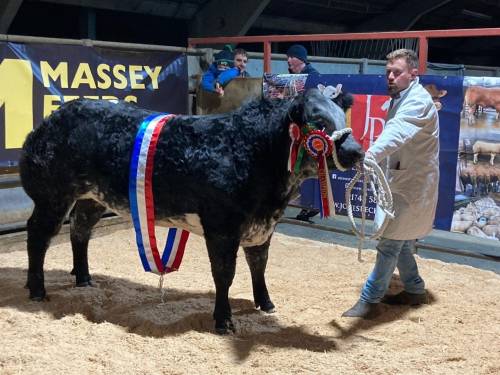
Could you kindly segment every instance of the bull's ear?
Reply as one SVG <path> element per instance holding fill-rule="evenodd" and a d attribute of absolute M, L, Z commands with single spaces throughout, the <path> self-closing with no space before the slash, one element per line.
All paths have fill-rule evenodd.
<path fill-rule="evenodd" d="M 323 93 L 325 89 L 325 86 L 322 84 L 320 82 L 317 86 L 317 87 L 320 91 L 321 92 Z"/>
<path fill-rule="evenodd" d="M 447 96 L 447 90 L 440 90 L 438 94 L 439 99 L 440 98 L 445 96 L 446 94 Z"/>
<path fill-rule="evenodd" d="M 332 88 L 332 95 L 331 93 L 330 97 L 332 100 L 338 97 L 341 93 L 342 84 L 336 84 L 338 85 L 334 88 L 333 86 L 328 86 Z"/>

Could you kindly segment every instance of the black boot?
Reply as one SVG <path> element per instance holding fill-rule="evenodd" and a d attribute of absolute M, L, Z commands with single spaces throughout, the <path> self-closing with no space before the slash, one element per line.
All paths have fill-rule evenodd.
<path fill-rule="evenodd" d="M 371 303 L 365 302 L 359 299 L 354 306 L 342 314 L 342 317 L 357 317 L 365 319 L 372 319 L 378 315 L 378 303 Z"/>
<path fill-rule="evenodd" d="M 313 222 L 309 219 L 317 215 L 320 211 L 316 209 L 302 209 L 298 215 L 296 216 L 296 220 L 299 220 L 308 222 L 312 223 Z"/>
<path fill-rule="evenodd" d="M 428 304 L 428 300 L 427 293 L 419 294 L 410 293 L 405 291 L 399 293 L 394 295 L 385 295 L 381 302 L 391 305 L 400 305 L 417 306 L 423 304 Z"/>

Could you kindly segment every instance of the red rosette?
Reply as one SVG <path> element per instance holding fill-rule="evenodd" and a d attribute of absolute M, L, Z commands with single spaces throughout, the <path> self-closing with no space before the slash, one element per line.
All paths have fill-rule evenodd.
<path fill-rule="evenodd" d="M 330 156 L 332 152 L 333 148 L 333 142 L 330 137 L 325 131 L 321 130 L 313 130 L 306 134 L 304 138 L 303 143 L 304 147 L 310 156 L 317 159 L 322 155 L 326 156 Z"/>

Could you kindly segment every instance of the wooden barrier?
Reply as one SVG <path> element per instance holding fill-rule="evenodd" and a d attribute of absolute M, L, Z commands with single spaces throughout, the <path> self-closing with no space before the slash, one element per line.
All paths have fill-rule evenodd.
<path fill-rule="evenodd" d="M 224 89 L 224 96 L 220 96 L 214 93 L 203 90 L 198 86 L 196 93 L 196 114 L 200 115 L 205 114 L 212 114 L 229 112 L 238 108 L 243 104 L 254 99 L 260 99 L 262 96 L 262 77 L 257 78 L 236 78 L 229 82 Z"/>

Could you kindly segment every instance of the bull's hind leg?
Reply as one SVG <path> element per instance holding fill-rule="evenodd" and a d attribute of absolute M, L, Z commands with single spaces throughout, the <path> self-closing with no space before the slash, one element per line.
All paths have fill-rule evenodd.
<path fill-rule="evenodd" d="M 73 255 L 73 269 L 71 273 L 76 277 L 76 287 L 91 286 L 91 277 L 89 273 L 88 260 L 88 245 L 92 229 L 101 217 L 105 210 L 105 207 L 94 200 L 90 199 L 86 199 L 77 201 L 70 215 L 70 233 Z"/>
<path fill-rule="evenodd" d="M 46 297 L 46 293 L 44 285 L 44 272 L 43 268 L 45 255 L 51 239 L 54 236 L 59 232 L 64 218 L 72 203 L 68 201 L 59 200 L 43 204 L 36 202 L 33 212 L 27 223 L 27 230 L 28 234 L 27 239 L 28 258 L 29 265 L 28 269 L 27 286 L 30 291 L 30 298 L 34 300 L 41 301 Z"/>
<path fill-rule="evenodd" d="M 248 263 L 251 273 L 253 290 L 254 300 L 255 306 L 265 312 L 270 313 L 275 312 L 275 307 L 269 296 L 265 280 L 265 273 L 268 257 L 268 251 L 271 239 L 271 237 L 263 244 L 258 246 L 248 247 L 244 247 L 245 254 L 247 263 Z"/>
<path fill-rule="evenodd" d="M 205 237 L 211 265 L 212 274 L 214 279 L 216 290 L 216 296 L 215 307 L 213 315 L 215 322 L 215 329 L 218 334 L 227 334 L 235 331 L 233 323 L 231 319 L 231 309 L 228 297 L 229 289 L 232 284 L 235 272 L 237 252 L 239 245 L 239 240 L 215 235 L 209 235 L 205 234 Z"/>

